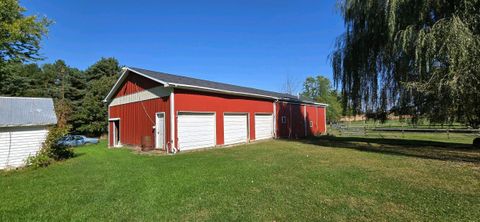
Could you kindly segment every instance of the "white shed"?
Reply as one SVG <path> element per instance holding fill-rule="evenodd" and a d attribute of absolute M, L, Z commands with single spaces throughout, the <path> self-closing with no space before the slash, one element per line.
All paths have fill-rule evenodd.
<path fill-rule="evenodd" d="M 35 155 L 40 149 L 47 136 L 49 126 L 56 124 L 57 120 L 54 109 L 53 99 L 49 98 L 36 98 L 14 97 L 0 97 L 0 169 L 13 168 L 24 166 L 28 157 Z"/>

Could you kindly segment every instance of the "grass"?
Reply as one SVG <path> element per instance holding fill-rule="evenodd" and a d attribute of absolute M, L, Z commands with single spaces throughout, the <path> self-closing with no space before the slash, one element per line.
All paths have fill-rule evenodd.
<path fill-rule="evenodd" d="M 412 124 L 409 119 L 403 120 L 396 119 L 386 120 L 385 124 L 378 121 L 369 120 L 365 122 L 361 120 L 346 122 L 342 123 L 350 127 L 354 127 L 381 128 L 400 128 L 404 127 L 409 128 L 415 128 L 436 129 L 463 129 L 468 127 L 463 124 L 459 123 L 453 123 L 452 125 L 444 124 L 445 125 L 439 124 L 430 123 L 426 120 L 421 120 L 416 124 Z"/>
<path fill-rule="evenodd" d="M 401 139 L 369 138 L 337 137 L 322 137 L 299 141 L 269 141 L 223 149 L 215 149 L 162 156 L 140 155 L 126 149 L 106 149 L 104 141 L 99 145 L 76 148 L 77 157 L 42 169 L 28 169 L 0 173 L 0 221 L 93 220 L 105 221 L 199 220 L 284 221 L 288 220 L 373 221 L 410 221 L 414 220 L 455 221 L 476 221 L 480 216 L 480 151 L 469 149 L 461 142 L 424 142 L 419 144 L 420 148 L 432 147 L 453 152 L 461 149 L 467 159 L 440 160 L 428 152 L 422 157 L 414 156 L 400 152 L 414 148 L 414 142 L 410 143 Z M 398 153 L 384 152 L 385 147 L 396 149 Z"/>
<path fill-rule="evenodd" d="M 384 139 L 396 139 L 401 140 L 405 142 L 410 142 L 414 143 L 419 140 L 429 142 L 429 141 L 450 143 L 463 144 L 471 144 L 476 137 L 480 137 L 480 135 L 473 133 L 451 133 L 425 132 L 398 132 L 378 131 L 366 130 L 366 134 L 364 130 L 359 131 L 349 130 L 344 130 L 340 131 L 336 129 L 331 129 L 327 132 L 331 135 L 334 135 L 340 137 L 356 137 L 361 138 Z"/>

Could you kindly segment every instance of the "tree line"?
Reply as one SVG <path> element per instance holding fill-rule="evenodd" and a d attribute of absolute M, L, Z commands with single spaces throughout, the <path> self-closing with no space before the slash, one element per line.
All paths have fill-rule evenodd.
<path fill-rule="evenodd" d="M 53 98 L 58 108 L 60 101 L 64 110 L 66 124 L 70 125 L 74 133 L 96 136 L 100 135 L 106 132 L 107 126 L 107 109 L 103 100 L 117 79 L 121 69 L 118 61 L 114 58 L 102 58 L 85 70 L 81 70 L 67 65 L 64 60 L 58 60 L 53 63 L 39 65 L 35 63 L 26 64 L 18 62 L 9 62 L 0 67 L 0 74 L 2 78 L 0 85 L 0 94 L 6 96 L 29 97 L 48 97 Z"/>
<path fill-rule="evenodd" d="M 36 64 L 44 58 L 39 54 L 41 39 L 47 35 L 49 26 L 53 23 L 47 18 L 34 15 L 26 16 L 24 7 L 20 6 L 18 0 L 0 0 L 0 95 L 6 96 L 29 97 L 50 97 L 54 99 L 60 128 L 71 128 L 73 132 L 78 133 L 98 136 L 107 131 L 107 110 L 105 105 L 102 101 L 116 80 L 121 68 L 118 61 L 114 58 L 103 58 L 83 71 L 67 65 L 65 61 L 60 60 L 42 65 Z"/>

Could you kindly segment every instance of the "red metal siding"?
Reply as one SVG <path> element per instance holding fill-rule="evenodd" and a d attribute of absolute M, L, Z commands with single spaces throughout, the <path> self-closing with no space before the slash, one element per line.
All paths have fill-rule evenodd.
<path fill-rule="evenodd" d="M 304 110 L 304 105 L 288 103 L 283 102 L 279 102 L 276 107 L 277 111 L 277 136 L 283 138 L 296 138 L 305 137 L 305 127 L 304 123 L 305 119 Z M 282 122 L 282 117 L 286 118 L 286 122 Z"/>
<path fill-rule="evenodd" d="M 161 84 L 144 77 L 133 73 L 130 73 L 115 95 L 115 97 L 126 96 L 124 95 L 132 94 L 138 92 L 161 85 Z"/>
<path fill-rule="evenodd" d="M 325 133 L 325 123 L 324 112 L 325 108 L 323 107 L 319 107 L 308 105 L 307 108 L 307 132 L 309 136 L 313 136 Z M 312 121 L 312 126 L 310 126 L 310 121 Z"/>
<path fill-rule="evenodd" d="M 277 111 L 277 118 L 276 122 L 277 126 L 277 136 L 281 138 L 299 138 L 307 136 L 317 135 L 325 132 L 326 127 L 325 125 L 324 112 L 325 108 L 321 107 L 317 107 L 312 105 L 305 105 L 295 104 L 283 102 L 279 102 L 276 107 Z M 282 123 L 282 116 L 285 118 L 286 122 Z M 312 121 L 312 125 L 310 128 L 310 121 Z M 306 123 L 306 129 L 304 128 Z M 305 132 L 307 133 L 305 136 Z"/>
<path fill-rule="evenodd" d="M 319 133 L 323 134 L 327 132 L 326 123 L 326 107 L 318 107 L 317 110 L 318 108 L 319 128 Z"/>
<path fill-rule="evenodd" d="M 155 116 L 157 112 L 165 112 L 165 122 L 166 127 L 165 132 L 167 145 L 170 137 L 170 128 L 169 121 L 170 117 L 169 108 L 169 101 L 168 96 L 164 98 L 161 98 L 132 103 L 110 107 L 110 118 L 120 118 L 120 143 L 128 145 L 137 146 L 141 146 L 141 140 L 143 136 L 150 136 L 154 145 L 155 138 L 154 136 Z"/>
<path fill-rule="evenodd" d="M 197 112 L 216 112 L 216 133 L 217 145 L 221 145 L 224 144 L 224 128 L 223 117 L 224 112 L 240 112 L 249 114 L 249 128 L 250 140 L 255 140 L 254 117 L 255 113 L 273 113 L 273 101 L 264 100 L 230 95 L 225 95 L 212 93 L 191 91 L 189 90 L 175 89 L 174 94 L 175 92 L 175 113 L 184 111 L 186 112 L 190 111 Z M 175 121 L 175 128 L 178 129 L 177 125 L 177 121 Z M 178 138 L 177 131 L 175 137 Z M 176 139 L 177 143 L 178 139 Z"/>

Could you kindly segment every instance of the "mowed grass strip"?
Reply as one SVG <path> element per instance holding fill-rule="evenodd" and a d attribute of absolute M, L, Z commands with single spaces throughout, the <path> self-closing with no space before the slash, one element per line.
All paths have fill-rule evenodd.
<path fill-rule="evenodd" d="M 332 220 L 390 221 L 395 220 L 474 221 L 480 219 L 480 163 L 439 160 L 381 153 L 348 148 L 323 146 L 321 141 L 286 141 L 276 140 L 222 149 L 213 149 L 201 151 L 159 156 L 139 155 L 127 149 L 107 149 L 104 141 L 98 145 L 76 148 L 77 157 L 42 169 L 30 169 L 0 173 L 0 221 L 24 220 L 89 220 L 134 221 L 157 220 L 245 220 L 249 221 Z"/>

